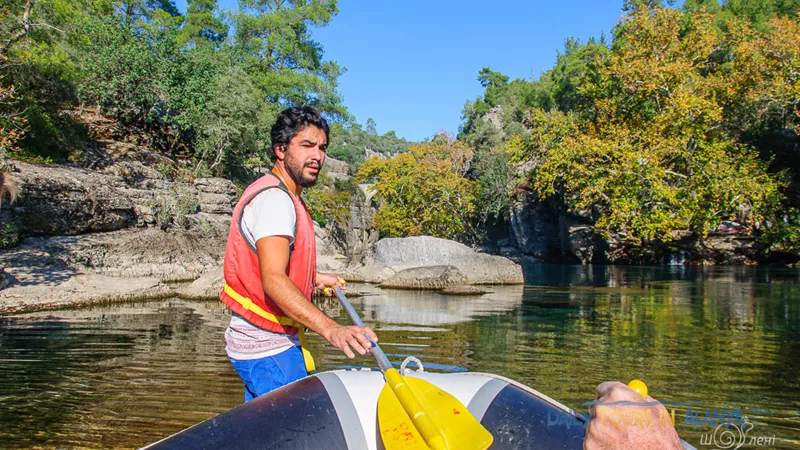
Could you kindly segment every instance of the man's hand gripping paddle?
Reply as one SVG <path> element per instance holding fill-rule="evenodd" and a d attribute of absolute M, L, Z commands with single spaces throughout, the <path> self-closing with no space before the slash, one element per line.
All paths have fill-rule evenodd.
<path fill-rule="evenodd" d="M 380 433 L 386 450 L 406 449 L 461 450 L 485 450 L 493 443 L 493 437 L 468 410 L 464 405 L 451 395 L 432 384 L 419 378 L 402 376 L 391 364 L 378 345 L 372 341 L 371 351 L 384 375 L 386 383 L 378 399 L 378 418 Z M 334 291 L 354 325 L 363 326 L 363 323 L 339 287 L 334 287 Z"/>

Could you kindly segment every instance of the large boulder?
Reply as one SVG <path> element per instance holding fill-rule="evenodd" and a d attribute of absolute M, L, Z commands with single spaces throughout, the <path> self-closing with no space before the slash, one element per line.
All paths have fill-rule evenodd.
<path fill-rule="evenodd" d="M 428 236 L 403 238 L 389 238 L 378 241 L 373 254 L 367 258 L 365 265 L 357 271 L 374 276 L 389 269 L 397 272 L 412 268 L 435 266 L 452 266 L 465 276 L 469 284 L 520 284 L 524 282 L 521 266 L 506 258 L 476 252 L 467 246 L 457 242 Z"/>

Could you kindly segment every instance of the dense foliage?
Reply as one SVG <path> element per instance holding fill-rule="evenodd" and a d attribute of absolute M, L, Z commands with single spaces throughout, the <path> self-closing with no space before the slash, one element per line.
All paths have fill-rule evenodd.
<path fill-rule="evenodd" d="M 390 131 L 382 135 L 378 134 L 374 120 L 369 118 L 366 123 L 366 129 L 357 123 L 353 123 L 349 127 L 345 127 L 338 123 L 332 127 L 331 145 L 327 152 L 329 156 L 345 161 L 350 165 L 351 169 L 355 169 L 369 157 L 375 154 L 388 157 L 407 151 L 411 143 L 404 139 L 398 137 L 394 131 Z"/>
<path fill-rule="evenodd" d="M 278 112 L 289 105 L 312 104 L 333 121 L 351 121 L 336 90 L 338 76 L 345 70 L 335 62 L 323 60 L 323 47 L 311 38 L 311 27 L 325 27 L 337 13 L 336 0 L 289 1 L 261 0 L 240 0 L 236 12 L 220 12 L 216 0 L 188 0 L 186 14 L 180 13 L 173 0 L 10 0 L 0 10 L 0 52 L 14 64 L 3 64 L 3 87 L 16 90 L 30 130 L 13 156 L 46 160 L 79 159 L 87 131 L 69 112 L 91 110 L 114 118 L 144 139 L 142 144 L 160 150 L 193 172 L 230 176 L 241 166 L 265 164 L 270 125 Z"/>
<path fill-rule="evenodd" d="M 800 25 L 796 16 L 800 3 L 772 1 L 719 3 L 713 0 L 684 2 L 683 10 L 665 8 L 657 1 L 628 1 L 625 15 L 615 29 L 613 43 L 607 46 L 604 38 L 584 44 L 569 39 L 554 68 L 535 81 L 512 80 L 485 67 L 478 76 L 487 93 L 465 106 L 460 138 L 478 148 L 478 155 L 505 152 L 518 164 L 540 198 L 555 197 L 570 210 L 593 217 L 598 232 L 615 235 L 631 243 L 668 242 L 686 231 L 705 235 L 729 219 L 780 248 L 797 248 L 797 187 L 800 110 Z M 495 176 L 494 187 L 481 192 L 499 192 L 513 185 L 512 177 Z M 483 204 L 495 204 L 503 198 L 497 196 Z"/>
<path fill-rule="evenodd" d="M 161 151 L 191 175 L 220 175 L 235 178 L 251 167 L 266 165 L 270 126 L 276 114 L 287 105 L 313 104 L 332 121 L 330 156 L 348 162 L 357 173 L 354 182 L 374 181 L 381 207 L 375 224 L 388 236 L 427 234 L 451 238 L 477 237 L 482 227 L 507 220 L 511 192 L 520 187 L 591 220 L 596 230 L 636 245 L 668 241 L 687 234 L 704 236 L 728 220 L 780 250 L 800 247 L 800 137 L 800 0 L 685 0 L 679 9 L 659 0 L 627 0 L 613 35 L 583 42 L 568 38 L 553 67 L 535 80 L 512 79 L 487 67 L 477 74 L 485 94 L 465 104 L 459 137 L 437 136 L 422 144 L 410 143 L 390 132 L 380 135 L 372 118 L 362 127 L 347 113 L 336 87 L 344 68 L 323 58 L 322 45 L 312 39 L 311 28 L 326 26 L 338 12 L 335 0 L 239 0 L 236 11 L 220 12 L 216 0 L 188 0 L 185 14 L 170 0 L 9 0 L 0 5 L 0 161 L 10 154 L 19 159 L 80 161 L 90 133 L 80 116 L 88 112 L 113 117 L 141 144 Z M 318 221 L 344 220 L 346 199 L 356 190 L 326 179 L 322 188 L 306 194 Z"/>
<path fill-rule="evenodd" d="M 408 152 L 401 153 L 390 159 L 382 159 L 376 156 L 369 159 L 360 167 L 355 177 L 356 182 L 374 181 L 373 188 L 382 202 L 375 220 L 375 225 L 384 236 L 395 237 L 427 235 L 451 239 L 462 237 L 468 232 L 475 205 L 475 183 L 464 178 L 473 157 L 472 149 L 448 135 L 434 136 L 432 141 L 411 146 Z"/>
<path fill-rule="evenodd" d="M 23 135 L 26 129 L 25 120 L 19 107 L 18 103 L 15 99 L 15 90 L 14 86 L 2 85 L 2 75 L 0 75 L 0 172 L 6 171 L 6 162 L 9 153 L 18 150 L 18 142 Z M 7 59 L 4 55 L 0 55 L 0 69 L 5 67 Z M 0 195 L 0 202 L 2 202 L 2 195 Z"/>

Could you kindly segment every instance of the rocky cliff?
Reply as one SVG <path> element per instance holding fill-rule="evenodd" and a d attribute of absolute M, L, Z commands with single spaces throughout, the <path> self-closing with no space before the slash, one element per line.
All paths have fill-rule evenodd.
<path fill-rule="evenodd" d="M 0 206 L 0 244 L 4 250 L 0 255 L 0 312 L 59 308 L 65 306 L 172 296 L 177 293 L 188 298 L 216 298 L 222 285 L 221 268 L 231 216 L 239 191 L 228 179 L 200 178 L 182 181 L 173 179 L 172 172 L 160 156 L 127 144 L 115 143 L 103 157 L 89 161 L 84 165 L 37 165 L 16 162 L 16 173 L 20 194 L 16 201 Z M 472 251 L 460 244 L 444 241 L 423 247 L 442 250 L 456 244 L 461 253 L 440 252 L 442 260 L 388 265 L 373 254 L 380 235 L 373 225 L 378 206 L 368 185 L 363 185 L 352 195 L 348 219 L 325 228 L 315 226 L 320 270 L 353 274 L 356 270 L 397 272 L 420 267 L 421 273 L 407 272 L 400 277 L 410 286 L 431 288 L 472 283 L 518 283 L 522 281 L 521 268 L 505 259 L 479 261 Z M 431 284 L 439 269 L 426 267 L 452 264 L 447 283 Z M 175 288 L 169 282 L 197 280 L 191 286 Z M 347 168 L 334 164 L 338 177 L 346 176 Z M 493 263 L 505 268 L 499 272 L 486 271 Z M 469 258 L 462 254 L 464 249 L 469 250 Z"/>

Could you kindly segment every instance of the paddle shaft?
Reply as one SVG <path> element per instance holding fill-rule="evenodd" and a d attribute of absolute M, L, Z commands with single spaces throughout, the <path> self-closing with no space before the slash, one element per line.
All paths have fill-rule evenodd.
<path fill-rule="evenodd" d="M 358 326 L 365 326 L 353 307 L 342 291 L 337 285 L 333 289 L 340 302 L 353 323 Z M 372 345 L 370 351 L 375 358 L 380 368 L 383 373 L 392 368 L 391 364 L 379 345 L 367 337 L 370 341 Z"/>

